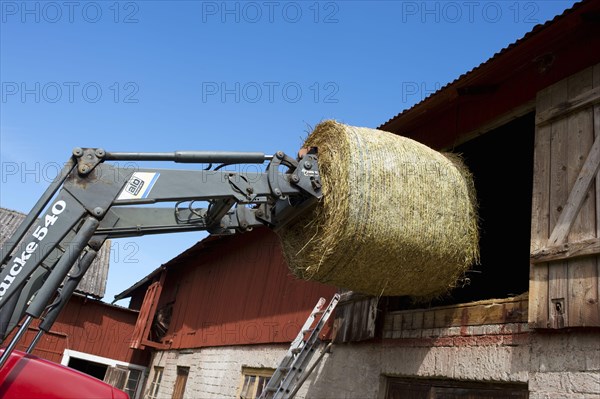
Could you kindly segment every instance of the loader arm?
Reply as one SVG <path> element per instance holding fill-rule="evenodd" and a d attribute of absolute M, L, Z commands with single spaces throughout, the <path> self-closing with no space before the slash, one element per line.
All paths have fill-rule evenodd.
<path fill-rule="evenodd" d="M 212 234 L 232 234 L 263 225 L 276 229 L 288 223 L 314 205 L 322 196 L 316 148 L 296 160 L 280 151 L 273 156 L 253 152 L 110 153 L 100 149 L 76 148 L 61 173 L 39 200 L 13 236 L 6 241 L 0 251 L 2 269 L 0 273 L 0 339 L 4 340 L 16 327 L 20 326 L 0 358 L 1 368 L 33 319 L 41 319 L 39 334 L 30 345 L 28 352 L 32 351 L 41 334 L 47 332 L 91 264 L 98 251 L 106 239 L 158 234 L 204 230 Z M 158 161 L 209 165 L 206 169 L 192 170 L 121 168 L 112 161 Z M 235 165 L 236 171 L 224 170 L 225 166 Z"/>

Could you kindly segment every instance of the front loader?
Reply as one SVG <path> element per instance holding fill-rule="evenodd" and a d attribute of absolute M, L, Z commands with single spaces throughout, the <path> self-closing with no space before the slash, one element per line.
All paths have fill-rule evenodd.
<path fill-rule="evenodd" d="M 293 158 L 281 152 L 271 155 L 258 152 L 225 152 L 183 151 L 168 153 L 107 152 L 96 148 L 76 148 L 61 172 L 38 201 L 12 237 L 6 241 L 0 251 L 0 339 L 4 348 L 0 356 L 0 394 L 6 397 L 38 396 L 29 379 L 19 375 L 35 369 L 51 370 L 50 364 L 30 355 L 41 336 L 49 330 L 90 266 L 101 246 L 107 239 L 203 230 L 216 235 L 233 234 L 264 225 L 274 229 L 280 228 L 313 207 L 322 196 L 317 152 L 314 148 Z M 146 161 L 197 164 L 191 170 L 128 168 L 119 167 L 118 160 L 137 165 Z M 40 319 L 39 331 L 24 355 L 14 349 L 34 319 Z M 64 384 L 59 377 L 47 380 L 49 384 Z M 65 378 L 72 372 L 65 369 L 62 374 Z M 85 379 L 75 379 L 85 386 Z"/>

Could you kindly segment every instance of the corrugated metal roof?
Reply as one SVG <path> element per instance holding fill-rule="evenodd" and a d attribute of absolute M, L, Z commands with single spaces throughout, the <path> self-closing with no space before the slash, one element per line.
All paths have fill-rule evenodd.
<path fill-rule="evenodd" d="M 100 299 L 104 296 L 106 288 L 106 283 L 110 260 L 110 242 L 108 239 L 102 247 L 90 268 L 78 286 L 76 292 L 94 297 Z M 0 208 L 0 246 L 14 234 L 21 222 L 25 219 L 26 215 L 20 212 L 4 208 Z"/>
<path fill-rule="evenodd" d="M 393 122 L 402 116 L 410 112 L 426 103 L 441 93 L 451 89 L 453 87 L 458 87 L 473 74 L 482 68 L 490 64 L 508 52 L 515 47 L 528 40 L 567 15 L 579 8 L 583 5 L 598 0 L 584 0 L 574 4 L 571 8 L 566 10 L 561 14 L 556 16 L 552 19 L 547 21 L 544 23 L 534 26 L 532 30 L 527 33 L 521 38 L 510 44 L 497 52 L 491 57 L 479 65 L 464 73 L 454 80 L 440 88 L 426 97 L 422 100 L 411 107 L 406 109 L 379 126 L 377 129 L 386 130 L 386 126 Z"/>

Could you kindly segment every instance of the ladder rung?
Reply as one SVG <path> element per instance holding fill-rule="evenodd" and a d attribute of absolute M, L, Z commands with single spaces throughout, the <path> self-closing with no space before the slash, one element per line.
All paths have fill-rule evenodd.
<path fill-rule="evenodd" d="M 322 297 L 307 320 L 289 349 L 289 351 L 280 364 L 261 395 L 261 399 L 272 396 L 265 393 L 278 395 L 283 393 L 284 396 L 291 394 L 295 394 L 311 372 L 313 368 L 306 369 L 318 346 L 322 346 L 323 342 L 318 335 L 321 331 L 339 300 L 339 294 L 336 294 L 327 307 L 323 309 L 324 300 Z M 304 339 L 306 333 L 311 333 L 310 338 Z M 322 316 L 319 320 L 314 316 Z M 314 310 L 320 308 L 324 310 Z"/>

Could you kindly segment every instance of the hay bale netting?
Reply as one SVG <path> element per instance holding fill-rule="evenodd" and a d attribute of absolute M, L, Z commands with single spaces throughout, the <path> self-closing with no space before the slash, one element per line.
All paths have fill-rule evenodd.
<path fill-rule="evenodd" d="M 410 139 L 379 130 L 348 126 L 332 121 L 327 121 L 318 125 L 306 141 L 305 145 L 318 147 L 320 169 L 323 187 L 323 198 L 312 213 L 279 232 L 287 262 L 294 274 L 302 279 L 313 280 L 368 294 L 428 298 L 447 292 L 464 276 L 464 272 L 478 259 L 478 227 L 473 178 L 457 156 L 444 155 Z"/>

